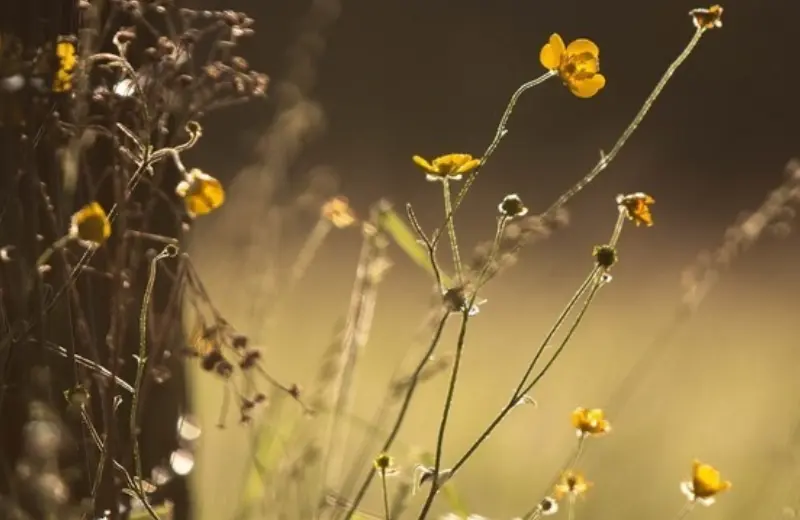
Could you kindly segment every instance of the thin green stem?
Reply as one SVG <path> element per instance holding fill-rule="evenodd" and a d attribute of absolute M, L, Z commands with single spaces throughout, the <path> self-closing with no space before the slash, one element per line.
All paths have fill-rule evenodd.
<path fill-rule="evenodd" d="M 574 469 L 584 452 L 586 436 L 580 436 L 578 440 L 576 447 L 574 451 L 558 473 L 550 482 L 548 486 L 541 496 L 546 498 L 561 478 L 564 473 Z M 526 520 L 533 520 L 538 517 L 536 513 L 541 513 L 539 506 L 541 501 L 536 504 L 521 517 Z"/>
<path fill-rule="evenodd" d="M 576 498 L 574 494 L 570 494 L 568 502 L 568 520 L 574 520 L 575 518 L 576 513 L 575 509 Z"/>
<path fill-rule="evenodd" d="M 63 236 L 58 239 L 39 256 L 36 262 L 36 268 L 43 266 L 50 258 L 55 252 L 63 247 L 73 239 L 72 235 L 68 234 Z"/>
<path fill-rule="evenodd" d="M 623 229 L 626 218 L 626 215 L 624 209 L 620 209 L 619 211 L 617 220 L 609 242 L 610 247 L 616 247 L 619 241 L 621 233 Z"/>
<path fill-rule="evenodd" d="M 523 93 L 532 88 L 537 86 L 556 75 L 556 71 L 548 71 L 540 76 L 521 85 L 513 94 L 504 111 L 494 137 L 481 158 L 478 167 L 469 174 L 457 196 L 453 206 L 453 210 L 447 213 L 446 220 L 448 224 L 453 218 L 454 213 L 460 206 L 468 191 L 477 178 L 480 172 L 488 160 L 493 154 L 508 131 L 506 127 L 516 105 Z M 438 241 L 441 231 L 435 235 L 433 240 L 434 244 Z"/>
<path fill-rule="evenodd" d="M 451 247 L 456 278 L 457 282 L 459 286 L 463 285 L 463 276 L 460 255 L 455 229 L 454 218 L 448 218 L 446 226 Z M 452 207 L 451 190 L 448 178 L 446 176 L 442 181 L 444 206 L 446 215 L 452 215 Z"/>
<path fill-rule="evenodd" d="M 382 489 L 384 512 L 384 516 L 385 520 L 390 520 L 390 509 L 389 505 L 387 485 L 386 478 L 386 471 L 384 468 L 381 472 Z"/>
<path fill-rule="evenodd" d="M 687 501 L 683 506 L 678 512 L 674 520 L 682 520 L 691 513 L 694 509 L 694 501 Z"/>
<path fill-rule="evenodd" d="M 147 317 L 157 272 L 157 263 L 164 258 L 177 256 L 178 250 L 175 245 L 169 244 L 151 260 L 147 282 L 140 310 L 139 325 L 139 345 L 136 374 L 130 416 L 130 432 L 133 448 L 136 482 L 140 487 L 143 473 L 139 442 L 138 423 L 139 399 L 147 359 Z M 139 491 L 145 492 L 140 488 Z"/>

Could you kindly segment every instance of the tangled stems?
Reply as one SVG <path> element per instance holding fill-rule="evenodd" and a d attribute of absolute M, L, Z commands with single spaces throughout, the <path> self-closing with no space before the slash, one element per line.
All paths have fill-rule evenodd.
<path fill-rule="evenodd" d="M 147 317 L 157 272 L 157 263 L 164 258 L 175 258 L 179 252 L 175 245 L 169 244 L 151 260 L 147 282 L 140 311 L 139 326 L 139 348 L 137 360 L 137 369 L 134 386 L 130 416 L 130 432 L 133 448 L 136 481 L 140 491 L 144 492 L 141 488 L 142 470 L 141 454 L 139 444 L 137 426 L 138 419 L 139 399 L 147 358 Z"/>
<path fill-rule="evenodd" d="M 420 375 L 425 366 L 432 355 L 441 338 L 442 333 L 450 315 L 450 312 L 445 312 L 442 317 L 435 331 L 427 350 L 421 358 L 410 378 L 408 386 L 401 406 L 392 428 L 380 450 L 381 453 L 388 453 L 399 433 L 408 411 L 412 399 L 418 384 Z M 345 516 L 345 520 L 349 520 L 356 514 L 358 505 L 359 506 L 377 471 L 371 464 L 368 474 L 355 496 L 350 507 Z"/>
<path fill-rule="evenodd" d="M 446 224 L 449 226 L 453 218 L 454 212 L 458 209 L 464 198 L 485 164 L 498 147 L 501 141 L 508 131 L 506 126 L 520 97 L 528 90 L 539 85 L 557 74 L 555 71 L 548 71 L 540 76 L 523 84 L 515 91 L 506 107 L 496 131 L 494 138 L 485 151 L 477 168 L 470 173 L 467 177 L 464 184 L 455 199 L 452 210 L 447 212 L 446 219 Z M 434 242 L 438 241 L 441 231 L 435 235 Z"/>
<path fill-rule="evenodd" d="M 541 216 L 546 217 L 551 216 L 598 176 L 604 170 L 618 154 L 652 107 L 654 103 L 678 68 L 689 56 L 699 42 L 706 29 L 699 28 L 684 49 L 670 65 L 644 103 L 634 118 L 607 154 L 602 154 L 600 159 L 588 174 L 581 179 L 572 187 L 558 198 Z M 521 242 L 514 250 L 515 253 L 522 246 Z"/>

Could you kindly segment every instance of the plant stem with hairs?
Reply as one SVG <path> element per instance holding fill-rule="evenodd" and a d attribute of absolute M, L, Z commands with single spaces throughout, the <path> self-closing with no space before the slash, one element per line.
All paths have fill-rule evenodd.
<path fill-rule="evenodd" d="M 137 486 L 141 487 L 142 469 L 141 453 L 139 445 L 138 422 L 139 399 L 147 360 L 147 317 L 151 298 L 156 278 L 158 261 L 168 257 L 175 257 L 179 251 L 175 245 L 167 245 L 162 251 L 151 260 L 147 282 L 140 311 L 139 324 L 139 347 L 137 361 L 137 367 L 130 416 L 130 432 L 133 448 L 134 463 L 137 480 Z"/>
<path fill-rule="evenodd" d="M 384 510 L 384 516 L 385 520 L 390 520 L 390 510 L 389 503 L 387 486 L 386 477 L 386 470 L 382 468 L 381 472 L 382 490 L 382 494 Z"/>
<path fill-rule="evenodd" d="M 451 217 L 447 219 L 446 227 L 452 252 L 454 268 L 457 283 L 459 286 L 463 285 L 463 277 L 460 256 L 455 228 L 454 219 Z M 451 215 L 452 211 L 452 207 L 451 190 L 448 178 L 446 176 L 441 182 L 443 190 L 443 198 L 445 211 L 445 215 Z"/>

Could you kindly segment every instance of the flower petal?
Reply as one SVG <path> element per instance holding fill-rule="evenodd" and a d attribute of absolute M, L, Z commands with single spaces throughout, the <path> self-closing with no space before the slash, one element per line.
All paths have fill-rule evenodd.
<path fill-rule="evenodd" d="M 590 40 L 586 39 L 576 39 L 569 44 L 566 49 L 566 52 L 569 56 L 587 53 L 594 57 L 598 57 L 600 52 L 598 46 Z"/>
<path fill-rule="evenodd" d="M 469 172 L 479 166 L 480 162 L 480 159 L 472 159 L 467 161 L 462 164 L 456 169 L 456 173 L 460 174 Z"/>
<path fill-rule="evenodd" d="M 425 159 L 417 155 L 413 155 L 412 159 L 415 164 L 427 172 L 433 174 L 437 173 L 436 168 L 429 162 Z"/>
<path fill-rule="evenodd" d="M 560 64 L 562 55 L 565 51 L 564 43 L 561 37 L 556 32 L 550 36 L 549 42 L 543 46 L 540 52 L 540 62 L 542 66 L 549 70 L 554 70 L 558 68 Z"/>
<path fill-rule="evenodd" d="M 597 94 L 597 92 L 605 86 L 605 77 L 601 74 L 596 74 L 587 80 L 577 81 L 570 84 L 570 89 L 574 95 L 580 98 L 590 98 Z"/>

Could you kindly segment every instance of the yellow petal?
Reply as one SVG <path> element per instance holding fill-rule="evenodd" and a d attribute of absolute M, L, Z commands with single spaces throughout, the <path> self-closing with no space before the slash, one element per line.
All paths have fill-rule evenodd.
<path fill-rule="evenodd" d="M 429 173 L 437 173 L 437 171 L 432 164 L 425 159 L 417 155 L 413 155 L 412 159 L 415 164 L 424 170 Z"/>
<path fill-rule="evenodd" d="M 587 53 L 594 57 L 599 57 L 599 48 L 595 43 L 587 39 L 576 39 L 567 46 L 566 52 L 569 56 Z"/>
<path fill-rule="evenodd" d="M 540 62 L 545 69 L 554 70 L 558 68 L 561 61 L 562 56 L 565 51 L 564 43 L 561 37 L 556 32 L 550 36 L 549 42 L 543 46 L 540 52 Z"/>
<path fill-rule="evenodd" d="M 596 74 L 589 79 L 570 83 L 570 89 L 574 95 L 580 98 L 590 98 L 597 94 L 597 92 L 603 88 L 606 82 L 604 76 L 600 74 Z"/>
<path fill-rule="evenodd" d="M 473 159 L 468 161 L 467 161 L 462 164 L 456 169 L 456 173 L 463 174 L 472 171 L 480 165 L 480 159 Z"/>

